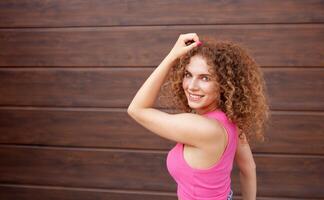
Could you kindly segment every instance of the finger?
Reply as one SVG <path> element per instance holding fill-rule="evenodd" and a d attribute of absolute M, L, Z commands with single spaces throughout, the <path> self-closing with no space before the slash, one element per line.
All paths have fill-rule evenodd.
<path fill-rule="evenodd" d="M 201 45 L 202 44 L 199 40 L 198 42 L 194 42 L 186 47 L 184 47 L 188 50 L 192 49 L 193 48 Z"/>
<path fill-rule="evenodd" d="M 183 37 L 185 42 L 190 40 L 194 40 L 196 42 L 200 41 L 199 40 L 199 38 L 197 34 L 195 33 L 186 33 L 188 34 L 184 34 Z"/>
<path fill-rule="evenodd" d="M 200 41 L 198 36 L 199 35 L 195 34 L 193 39 L 194 39 L 195 42 L 199 42 Z"/>
<path fill-rule="evenodd" d="M 185 42 L 186 46 L 188 46 L 196 41 L 192 40 L 189 40 Z"/>
<path fill-rule="evenodd" d="M 193 41 L 198 42 L 199 40 L 199 38 L 197 34 L 195 33 L 189 33 L 188 37 L 192 40 L 195 40 Z"/>

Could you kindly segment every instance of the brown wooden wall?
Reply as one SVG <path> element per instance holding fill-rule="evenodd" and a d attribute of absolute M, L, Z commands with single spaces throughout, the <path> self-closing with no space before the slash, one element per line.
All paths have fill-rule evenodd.
<path fill-rule="evenodd" d="M 235 41 L 246 47 L 260 64 L 265 75 L 271 106 L 271 125 L 267 133 L 268 141 L 253 150 L 257 167 L 258 179 L 258 199 L 271 200 L 324 199 L 324 23 L 324 0 L 279 1 L 267 1 L 252 0 L 224 1 L 145 0 L 141 1 L 69 0 L 16 0 L 0 1 L 0 199 L 34 199 L 87 200 L 98 199 L 121 200 L 176 200 L 176 186 L 166 169 L 165 163 L 167 151 L 175 144 L 151 133 L 134 122 L 126 113 L 127 106 L 143 82 L 171 49 L 179 34 L 191 32 Z M 235 199 L 241 199 L 237 167 L 232 175 Z"/>

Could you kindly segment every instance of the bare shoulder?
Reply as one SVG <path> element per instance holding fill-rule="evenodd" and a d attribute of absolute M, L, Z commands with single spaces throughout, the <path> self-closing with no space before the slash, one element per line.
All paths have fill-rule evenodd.
<path fill-rule="evenodd" d="M 208 118 L 208 117 L 196 114 L 190 113 L 181 113 L 174 116 L 177 118 L 182 119 L 188 123 L 188 126 L 194 127 L 197 129 L 204 130 L 204 131 L 213 133 L 216 135 L 222 130 L 222 126 L 219 121 L 212 118 Z"/>
<path fill-rule="evenodd" d="M 190 113 L 180 113 L 182 114 L 177 114 L 176 118 L 179 118 L 179 120 L 183 119 L 187 125 L 188 129 L 191 130 L 196 131 L 202 138 L 206 138 L 206 139 L 202 145 L 202 146 L 206 146 L 207 143 L 212 144 L 212 145 L 220 141 L 221 140 L 219 139 L 224 137 L 224 128 L 223 126 L 218 120 L 204 116 L 196 114 Z"/>

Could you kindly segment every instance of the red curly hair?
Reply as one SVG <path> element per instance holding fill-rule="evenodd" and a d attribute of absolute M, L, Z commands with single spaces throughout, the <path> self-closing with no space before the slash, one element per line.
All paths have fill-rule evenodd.
<path fill-rule="evenodd" d="M 220 87 L 218 104 L 218 108 L 222 110 L 232 122 L 236 123 L 239 133 L 239 138 L 246 142 L 264 141 L 264 130 L 267 124 L 266 123 L 269 117 L 269 108 L 266 96 L 266 91 L 265 83 L 261 69 L 255 61 L 247 52 L 247 51 L 237 44 L 231 41 L 218 41 L 208 37 L 204 36 L 199 38 L 203 45 L 194 48 L 178 59 L 172 67 L 161 89 L 160 101 L 162 99 L 167 107 L 171 107 L 184 112 L 195 112 L 188 106 L 187 98 L 182 87 L 182 83 L 184 76 L 185 68 L 189 63 L 192 56 L 199 55 L 206 59 L 207 64 L 212 67 L 212 73 L 216 78 Z"/>

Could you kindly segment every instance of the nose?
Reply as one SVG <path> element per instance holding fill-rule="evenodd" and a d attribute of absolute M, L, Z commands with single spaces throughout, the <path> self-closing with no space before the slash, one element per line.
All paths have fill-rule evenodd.
<path fill-rule="evenodd" d="M 197 80 L 193 78 L 189 81 L 188 88 L 190 90 L 197 90 L 199 88 L 198 85 Z"/>

